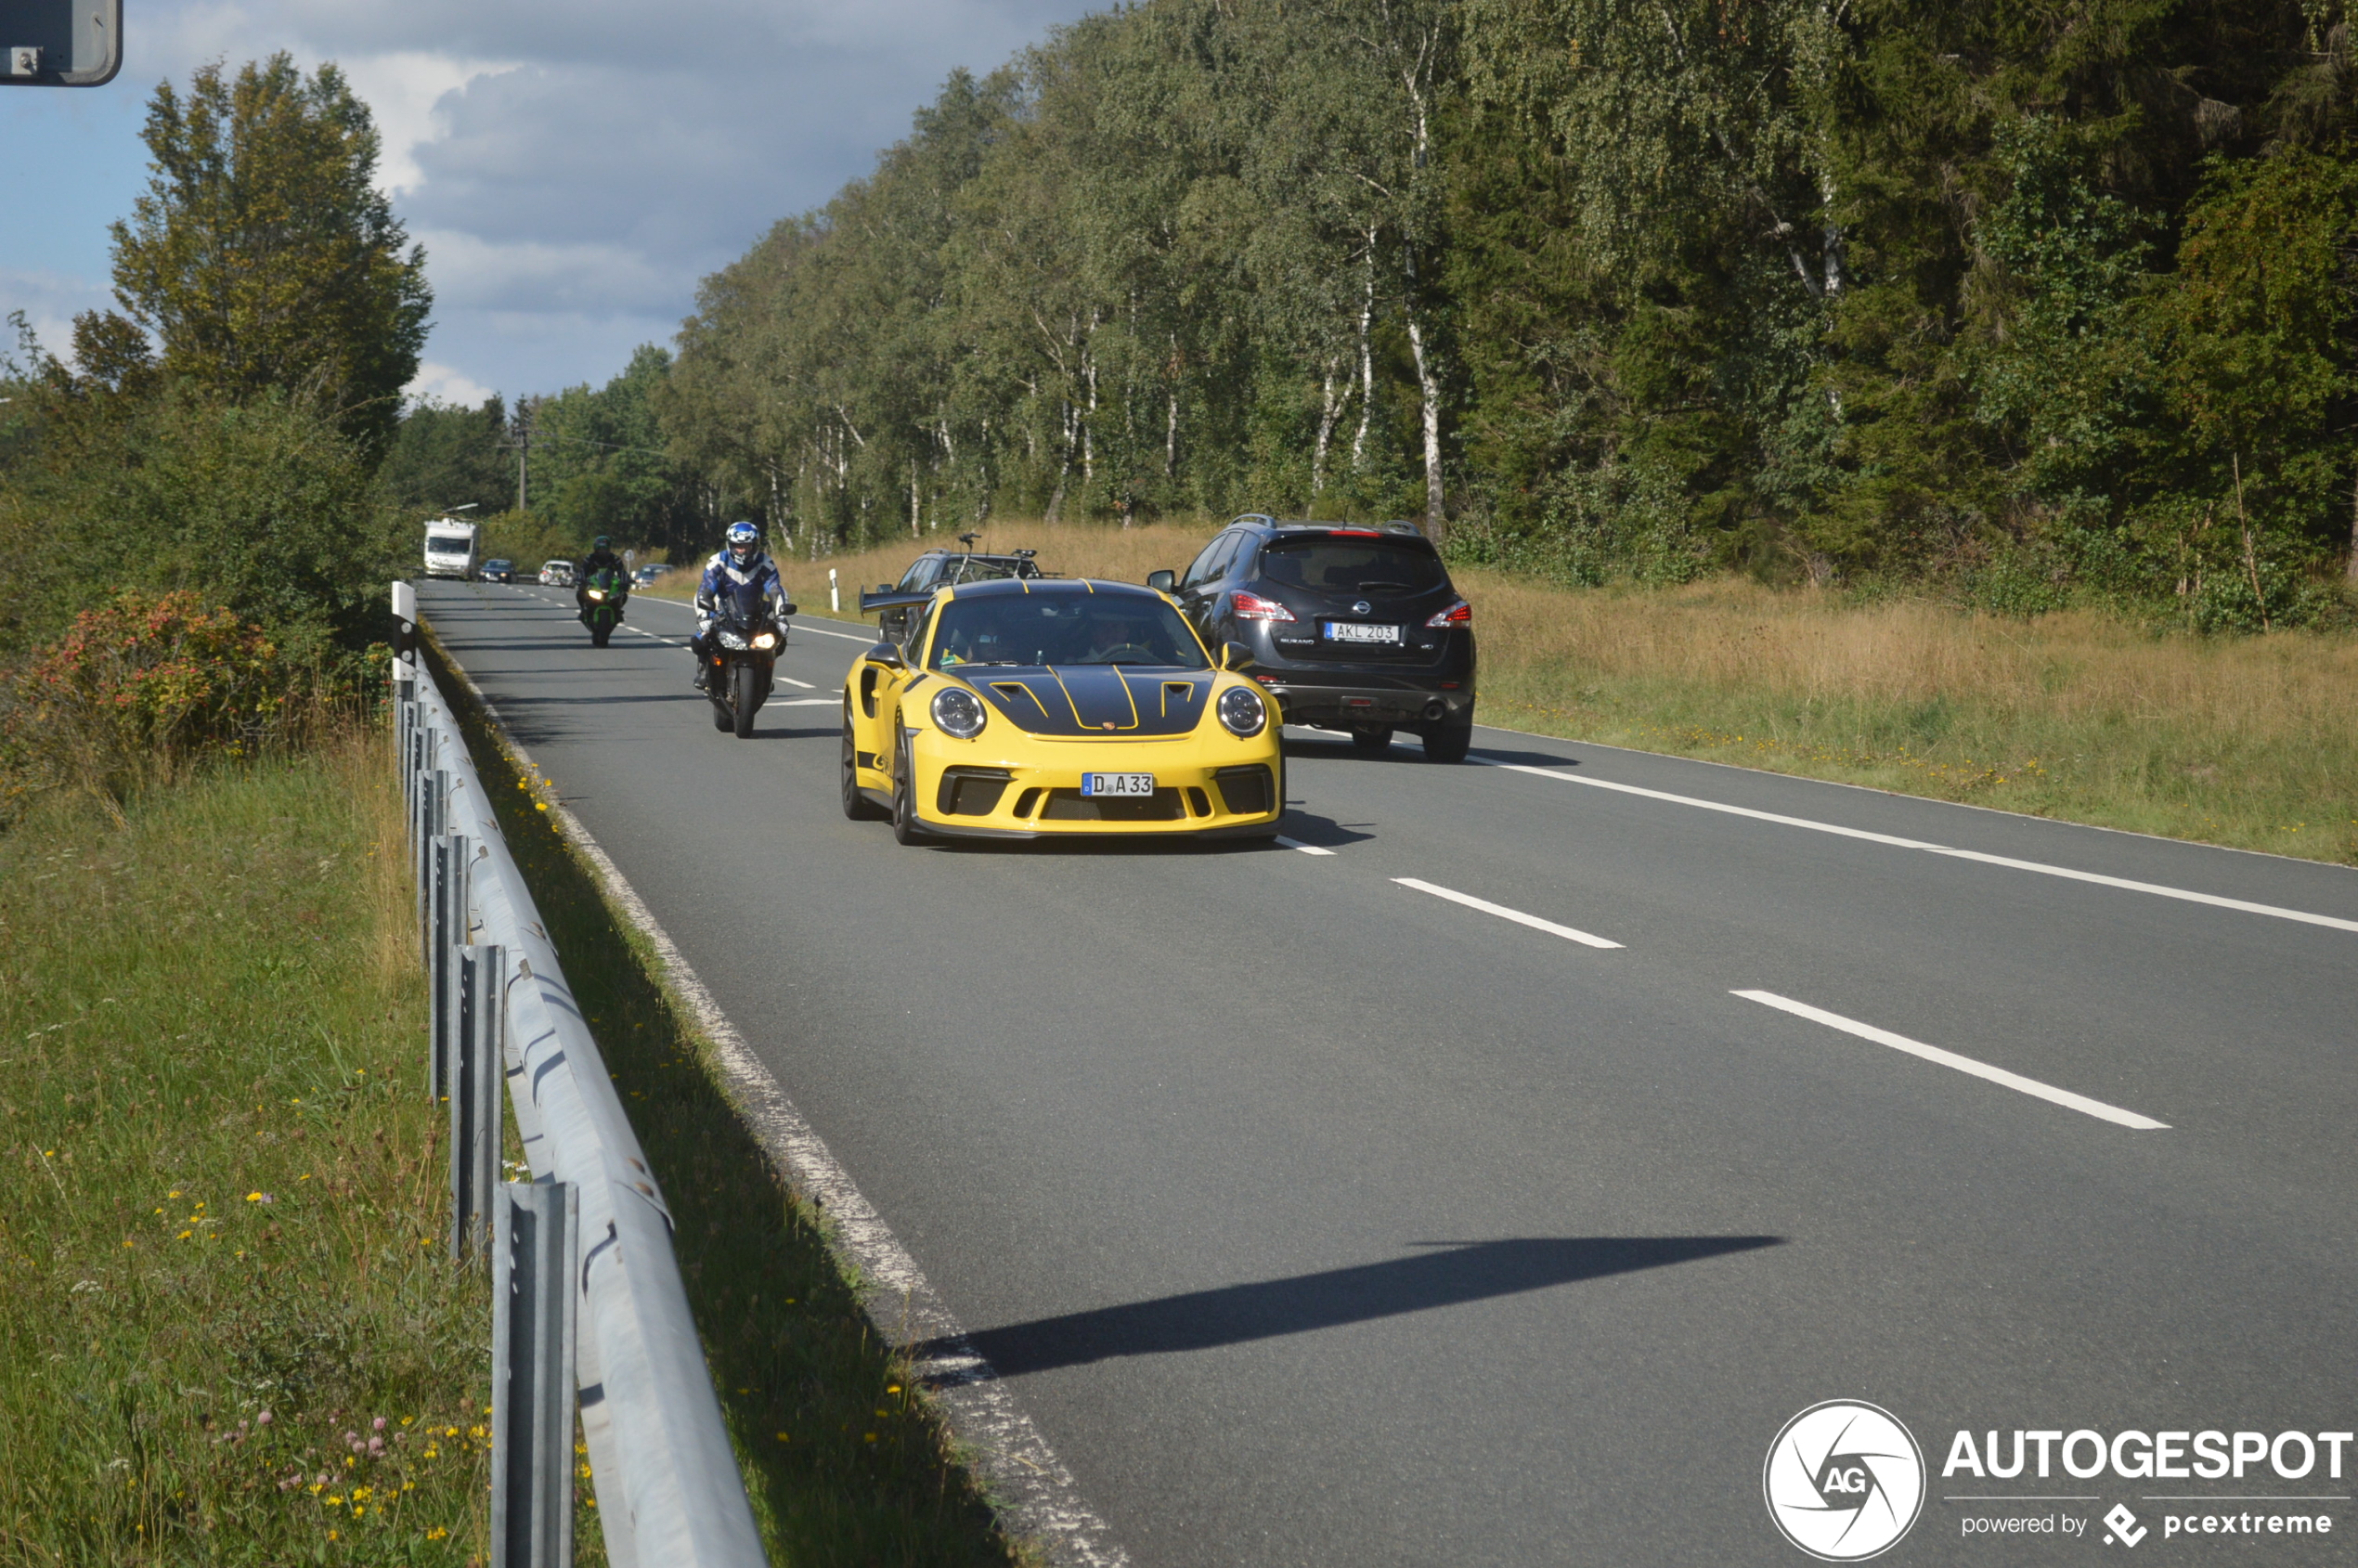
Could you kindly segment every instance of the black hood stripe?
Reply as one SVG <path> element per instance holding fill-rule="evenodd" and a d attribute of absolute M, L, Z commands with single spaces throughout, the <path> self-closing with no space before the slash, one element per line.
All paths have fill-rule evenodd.
<path fill-rule="evenodd" d="M 1030 732 L 1046 735 L 1173 736 L 1191 732 L 1201 719 L 1214 674 L 1209 671 L 1173 677 L 1165 669 L 1132 676 L 1122 667 L 1088 665 L 991 670 L 986 678 L 979 670 L 966 681 L 1007 719 Z"/>

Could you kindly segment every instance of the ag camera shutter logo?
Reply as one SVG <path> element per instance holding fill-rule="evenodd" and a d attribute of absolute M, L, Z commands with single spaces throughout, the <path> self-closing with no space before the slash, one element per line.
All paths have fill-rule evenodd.
<path fill-rule="evenodd" d="M 1922 1451 L 1906 1427 L 1880 1406 L 1838 1399 L 1812 1406 L 1789 1420 L 1771 1445 L 1763 1472 L 1764 1496 L 1772 1520 L 1792 1545 L 1819 1561 L 1848 1562 L 1872 1558 L 1902 1539 L 1919 1517 L 1924 1498 L 1926 1468 Z"/>

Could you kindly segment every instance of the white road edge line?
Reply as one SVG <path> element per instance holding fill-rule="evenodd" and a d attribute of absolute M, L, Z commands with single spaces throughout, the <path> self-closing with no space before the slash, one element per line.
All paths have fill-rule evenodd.
<path fill-rule="evenodd" d="M 2167 1130 L 2168 1123 L 2026 1077 L 2008 1070 L 1765 991 L 1739 990 L 1730 993 L 2074 1110 L 2134 1130 Z"/>
<path fill-rule="evenodd" d="M 808 632 L 862 641 L 872 645 L 878 641 L 878 635 L 851 633 L 833 630 L 810 624 L 808 620 L 796 619 L 790 623 L 796 632 Z M 644 597 L 642 603 L 667 604 L 693 612 L 694 605 L 675 600 Z"/>
<path fill-rule="evenodd" d="M 1724 813 L 1949 857 L 2357 933 L 2357 921 L 2024 860 L 1954 848 L 1600 779 L 1582 777 L 1541 767 L 1473 758 L 1486 766 Z"/>
<path fill-rule="evenodd" d="M 1398 877 L 1391 879 L 1398 884 L 1426 893 L 1596 949 L 1619 950 L 1625 945 L 1591 934 L 1561 925 L 1501 905 L 1415 878 Z"/>
<path fill-rule="evenodd" d="M 1273 841 L 1281 847 L 1314 856 L 1332 857 L 1336 853 L 1332 849 L 1306 844 L 1283 836 L 1273 836 Z"/>
<path fill-rule="evenodd" d="M 830 1220 L 830 1244 L 847 1255 L 868 1288 L 864 1305 L 881 1338 L 904 1348 L 935 1347 L 913 1367 L 945 1411 L 953 1435 L 968 1447 L 991 1494 L 1008 1500 L 1004 1512 L 1011 1531 L 1043 1544 L 1050 1562 L 1080 1568 L 1125 1568 L 1130 1560 L 1102 1518 L 1082 1499 L 1076 1481 L 970 1341 L 915 1263 L 791 1101 L 771 1072 L 719 1007 L 638 894 L 575 815 L 560 802 L 551 812 L 561 832 L 591 866 L 608 898 L 649 941 L 696 1027 L 706 1035 L 734 1106 L 797 1191 L 820 1206 Z M 469 674 L 445 653 L 444 661 L 461 680 L 516 760 L 537 772 L 538 766 Z"/>

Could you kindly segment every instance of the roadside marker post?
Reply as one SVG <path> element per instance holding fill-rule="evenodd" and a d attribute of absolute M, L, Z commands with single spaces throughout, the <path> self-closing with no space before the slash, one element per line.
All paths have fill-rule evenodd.
<path fill-rule="evenodd" d="M 568 1568 L 572 1562 L 573 1411 L 577 1327 L 575 1292 L 569 1287 L 578 1251 L 579 1190 L 571 1183 L 504 1183 L 493 1190 L 493 1405 L 490 1568 Z"/>

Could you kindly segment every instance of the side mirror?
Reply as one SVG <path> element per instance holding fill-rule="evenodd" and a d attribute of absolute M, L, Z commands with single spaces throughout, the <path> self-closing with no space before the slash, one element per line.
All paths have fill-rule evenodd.
<path fill-rule="evenodd" d="M 1149 572 L 1145 585 L 1162 592 L 1169 593 L 1175 591 L 1176 578 L 1173 571 L 1166 569 Z"/>
<path fill-rule="evenodd" d="M 1257 661 L 1251 649 L 1243 643 L 1233 641 L 1228 641 L 1224 644 L 1221 654 L 1221 666 L 1223 669 L 1233 672 L 1241 672 L 1254 667 Z"/>
<path fill-rule="evenodd" d="M 906 670 L 906 662 L 900 649 L 887 641 L 873 646 L 863 657 L 869 662 L 897 670 Z"/>
<path fill-rule="evenodd" d="M 797 612 L 797 605 L 791 602 L 782 602 L 779 612 L 784 616 L 792 616 Z"/>

